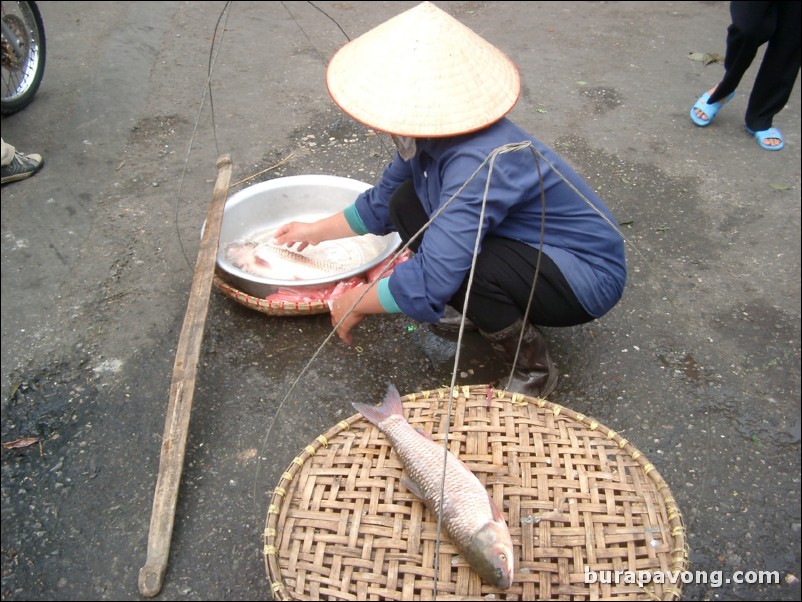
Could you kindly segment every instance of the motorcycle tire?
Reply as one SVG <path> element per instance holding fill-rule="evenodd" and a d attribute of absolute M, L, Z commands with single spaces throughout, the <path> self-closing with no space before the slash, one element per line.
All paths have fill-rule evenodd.
<path fill-rule="evenodd" d="M 22 1 L 12 2 L 2 1 L 2 20 L 3 24 L 2 47 L 2 79 L 0 83 L 0 109 L 3 115 L 9 115 L 19 111 L 31 103 L 41 83 L 44 73 L 46 52 L 45 32 L 40 10 L 34 1 Z M 7 31 L 18 39 L 18 45 L 14 45 L 14 40 L 7 37 Z"/>

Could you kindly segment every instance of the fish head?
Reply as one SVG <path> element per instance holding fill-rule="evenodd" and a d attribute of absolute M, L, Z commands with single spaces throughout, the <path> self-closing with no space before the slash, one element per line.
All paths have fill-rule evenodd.
<path fill-rule="evenodd" d="M 509 589 L 512 584 L 514 571 L 513 554 L 513 546 L 508 528 L 503 521 L 494 520 L 483 525 L 472 538 L 469 548 L 463 552 L 470 565 L 476 570 L 484 581 L 500 589 Z"/>
<path fill-rule="evenodd" d="M 242 269 L 242 267 L 252 263 L 254 255 L 254 251 L 256 245 L 250 242 L 236 242 L 234 243 L 229 243 L 225 249 L 225 256 L 226 260 L 236 267 Z"/>

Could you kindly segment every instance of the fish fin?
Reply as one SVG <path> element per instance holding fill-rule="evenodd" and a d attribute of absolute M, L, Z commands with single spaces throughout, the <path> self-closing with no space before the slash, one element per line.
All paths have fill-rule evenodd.
<path fill-rule="evenodd" d="M 377 426 L 386 419 L 393 415 L 399 415 L 403 417 L 403 409 L 400 396 L 395 386 L 390 384 L 383 402 L 378 406 L 354 402 L 353 407 L 363 415 L 368 421 Z"/>
<path fill-rule="evenodd" d="M 261 256 L 255 253 L 254 258 L 254 264 L 259 267 L 264 268 L 271 268 L 271 264 L 268 260 Z"/>
<path fill-rule="evenodd" d="M 412 480 L 407 477 L 401 477 L 399 481 L 405 487 L 417 497 L 421 500 L 425 500 L 420 489 Z"/>
<path fill-rule="evenodd" d="M 489 502 L 493 516 L 494 520 L 502 522 L 506 524 L 506 522 L 500 510 L 496 504 L 489 492 L 487 492 Z"/>
<path fill-rule="evenodd" d="M 270 258 L 260 251 L 264 250 L 264 245 L 256 245 L 253 252 L 254 262 L 257 265 L 265 267 L 270 267 L 271 263 Z"/>
<path fill-rule="evenodd" d="M 434 441 L 430 433 L 418 427 L 415 427 L 415 430 L 422 436 L 430 441 Z"/>

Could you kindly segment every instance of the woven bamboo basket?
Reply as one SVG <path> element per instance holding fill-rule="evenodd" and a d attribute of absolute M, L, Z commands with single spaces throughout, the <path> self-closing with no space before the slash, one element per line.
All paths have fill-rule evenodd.
<path fill-rule="evenodd" d="M 308 302 L 297 302 L 277 301 L 253 296 L 239 290 L 215 274 L 213 281 L 214 286 L 223 294 L 234 301 L 249 308 L 269 315 L 282 316 L 301 316 L 325 313 L 330 311 L 328 306 L 323 300 L 316 300 Z"/>
<path fill-rule="evenodd" d="M 501 591 L 484 584 L 459 555 L 443 533 L 437 553 L 437 517 L 399 483 L 403 466 L 384 435 L 359 414 L 337 424 L 306 447 L 284 472 L 271 498 L 264 535 L 264 558 L 272 596 L 278 600 L 427 600 L 431 599 L 560 600 L 674 600 L 681 596 L 682 579 L 668 579 L 687 569 L 688 559 L 682 514 L 657 469 L 626 439 L 593 419 L 547 401 L 477 386 L 455 388 L 450 423 L 447 415 L 449 388 L 403 396 L 404 411 L 411 424 L 432 434 L 434 441 L 444 442 L 447 427 L 449 449 L 477 475 L 504 513 L 515 548 L 515 577 L 511 589 Z M 641 584 L 613 578 L 615 570 L 641 576 Z"/>

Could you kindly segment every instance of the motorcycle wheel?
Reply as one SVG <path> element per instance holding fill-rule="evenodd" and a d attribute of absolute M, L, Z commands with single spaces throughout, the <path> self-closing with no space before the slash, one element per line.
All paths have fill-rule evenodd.
<path fill-rule="evenodd" d="M 44 74 L 46 51 L 45 34 L 43 22 L 39 9 L 34 1 L 24 1 L 12 2 L 2 1 L 2 79 L 0 83 L 1 101 L 0 107 L 3 116 L 15 113 L 30 104 L 40 85 Z M 13 38 L 6 36 L 8 32 L 18 40 L 16 49 Z"/>

